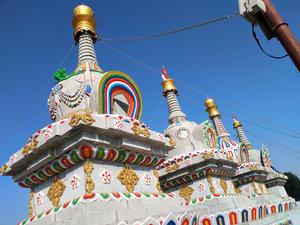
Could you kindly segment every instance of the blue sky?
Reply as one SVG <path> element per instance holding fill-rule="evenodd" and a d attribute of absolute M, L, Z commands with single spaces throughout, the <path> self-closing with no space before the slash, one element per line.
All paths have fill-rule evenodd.
<path fill-rule="evenodd" d="M 200 92 L 206 93 L 217 101 L 226 128 L 235 138 L 235 133 L 232 129 L 232 119 L 228 116 L 234 113 L 244 122 L 245 129 L 255 132 L 247 136 L 258 149 L 264 143 L 268 144 L 274 166 L 281 171 L 291 171 L 300 176 L 300 160 L 299 139 L 269 131 L 255 126 L 250 123 L 256 123 L 263 126 L 300 136 L 299 125 L 300 106 L 299 101 L 300 76 L 290 59 L 274 60 L 262 54 L 251 36 L 251 26 L 243 19 L 238 17 L 231 20 L 189 31 L 151 40 L 116 43 L 112 45 L 158 70 L 165 64 L 170 76 L 186 85 L 200 90 L 196 92 L 181 85 L 176 84 L 181 94 L 179 98 L 182 108 L 190 120 L 200 122 L 208 118 L 203 104 L 205 97 Z M 0 37 L 1 88 L 0 93 L 2 100 L 0 140 L 0 164 L 6 162 L 11 155 L 23 146 L 30 135 L 40 128 L 51 123 L 47 110 L 47 99 L 51 88 L 55 83 L 53 74 L 73 43 L 71 21 L 73 8 L 82 1 L 29 1 L 10 1 L 0 0 L 0 26 L 2 30 Z M 155 33 L 195 23 L 207 19 L 233 13 L 238 11 L 237 1 L 150 1 L 142 0 L 120 1 L 113 0 L 109 1 L 84 1 L 94 9 L 98 23 L 98 35 L 107 38 L 114 38 Z M 140 66 L 98 42 L 96 48 L 99 65 L 105 70 L 120 70 L 130 75 L 142 90 L 144 110 L 142 120 L 154 130 L 161 131 L 167 126 L 167 109 L 165 100 L 161 94 L 161 78 L 156 74 Z M 27 216 L 29 192 L 17 186 L 10 177 L 0 177 L 0 198 L 2 202 L 0 209 L 0 225 L 15 224 Z M 300 38 L 299 2 L 295 0 L 285 1 L 273 0 L 296 35 Z M 284 51 L 277 40 L 267 41 L 259 30 L 258 34 L 265 49 L 276 55 L 282 55 Z M 77 62 L 77 49 L 75 48 L 63 66 L 72 72 Z M 269 139 L 288 146 L 284 149 L 273 146 Z"/>

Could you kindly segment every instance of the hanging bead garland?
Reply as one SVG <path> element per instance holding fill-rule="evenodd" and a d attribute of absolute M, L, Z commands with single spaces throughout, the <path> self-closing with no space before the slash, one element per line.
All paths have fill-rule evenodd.
<path fill-rule="evenodd" d="M 57 91 L 60 101 L 61 101 L 67 106 L 71 108 L 74 108 L 78 106 L 81 102 L 84 97 L 85 91 L 85 86 L 84 82 L 80 82 L 76 80 L 79 84 L 78 88 L 76 89 L 75 93 L 71 94 L 67 94 L 62 91 L 61 89 Z"/>

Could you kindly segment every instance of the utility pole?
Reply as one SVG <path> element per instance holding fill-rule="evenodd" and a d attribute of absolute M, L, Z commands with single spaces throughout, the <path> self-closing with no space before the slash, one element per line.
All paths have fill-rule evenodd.
<path fill-rule="evenodd" d="M 263 0 L 264 3 L 266 7 L 266 11 L 264 14 L 266 20 L 270 28 L 273 32 L 273 33 L 281 43 L 299 71 L 300 73 L 300 45 L 294 34 L 292 32 L 288 26 L 288 25 L 283 19 L 273 4 L 271 0 Z"/>
<path fill-rule="evenodd" d="M 294 34 L 292 32 L 275 7 L 272 2 L 272 0 L 238 0 L 241 15 L 252 24 L 254 23 L 259 25 L 268 40 L 274 37 L 278 39 L 290 57 L 300 73 L 300 45 Z"/>

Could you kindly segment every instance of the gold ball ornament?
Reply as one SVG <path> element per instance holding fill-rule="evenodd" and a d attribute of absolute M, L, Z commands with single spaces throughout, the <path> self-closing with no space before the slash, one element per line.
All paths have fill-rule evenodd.
<path fill-rule="evenodd" d="M 205 102 L 206 110 L 209 114 L 210 118 L 212 118 L 216 116 L 219 116 L 220 114 L 218 110 L 218 108 L 213 99 L 211 98 L 207 98 Z"/>

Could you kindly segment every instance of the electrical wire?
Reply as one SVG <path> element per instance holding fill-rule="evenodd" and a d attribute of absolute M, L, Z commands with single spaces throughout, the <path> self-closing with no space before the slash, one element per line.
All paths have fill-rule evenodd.
<path fill-rule="evenodd" d="M 300 136 L 298 135 L 293 134 L 281 131 L 276 129 L 272 129 L 268 127 L 252 122 L 251 122 L 247 120 L 243 119 L 243 122 L 245 122 L 254 126 L 270 131 L 274 133 L 276 133 L 288 136 L 293 138 L 300 139 Z"/>
<path fill-rule="evenodd" d="M 292 156 L 300 160 L 300 155 L 294 153 L 300 153 L 299 150 L 296 149 L 292 147 L 284 145 L 273 140 L 269 138 L 252 131 L 248 129 L 244 129 L 248 134 L 259 139 L 260 139 L 265 142 L 266 140 L 270 144 L 277 147 L 279 149 L 288 154 L 290 155 L 288 156 Z"/>
<path fill-rule="evenodd" d="M 236 17 L 241 15 L 238 13 L 233 13 L 231 14 L 212 19 L 207 20 L 200 23 L 195 24 L 186 26 L 184 27 L 178 28 L 171 30 L 148 35 L 134 36 L 122 38 L 114 38 L 116 39 L 110 38 L 100 38 L 100 40 L 108 42 L 117 42 L 134 41 L 147 40 L 156 38 L 173 34 L 189 30 L 198 28 L 198 27 L 207 25 L 223 21 Z"/>
<path fill-rule="evenodd" d="M 133 61 L 139 65 L 147 69 L 160 76 L 161 76 L 161 72 L 151 66 L 150 66 L 134 57 L 130 55 L 110 44 L 102 40 L 103 41 L 99 42 L 110 48 L 116 52 L 124 56 Z M 243 122 L 245 122 L 257 127 L 276 133 L 294 138 L 299 139 L 300 141 L 300 135 L 296 132 L 288 128 L 284 128 L 284 127 L 280 125 L 276 125 L 275 123 L 271 122 L 270 123 L 275 126 L 280 127 L 285 130 L 289 130 L 289 132 L 285 132 L 280 130 L 271 128 L 261 125 L 257 123 L 251 122 L 247 120 L 243 120 Z M 198 89 L 184 83 L 178 80 L 173 78 L 174 81 L 180 85 L 195 92 L 204 96 L 205 97 L 210 96 L 206 93 Z M 233 108 L 237 110 L 240 110 L 240 108 L 232 106 L 232 105 L 224 101 L 225 100 L 218 99 L 218 101 L 224 103 L 225 105 Z M 258 114 L 257 117 L 261 117 Z M 261 119 L 263 120 L 267 121 L 269 120 Z"/>
<path fill-rule="evenodd" d="M 148 35 L 128 37 L 124 38 L 111 39 L 107 38 L 101 38 L 100 41 L 105 45 L 111 48 L 115 51 L 119 53 L 134 61 L 145 68 L 150 70 L 155 73 L 160 74 L 160 72 L 152 67 L 140 61 L 106 42 L 117 42 L 128 41 L 145 40 L 173 34 L 175 33 L 197 28 L 200 26 L 206 25 L 214 23 L 233 18 L 240 15 L 239 13 L 234 13 L 232 14 L 208 20 L 198 24 L 191 25 L 181 28 L 176 29 L 169 31 Z M 256 33 L 254 28 L 255 24 L 252 24 L 252 34 L 258 45 L 261 50 L 267 55 L 273 58 L 277 59 L 281 59 L 289 55 L 280 56 L 280 57 L 269 55 L 262 47 Z M 263 120 L 275 126 L 290 132 L 294 133 L 298 133 L 299 135 L 287 134 L 296 138 L 300 138 L 300 133 L 296 131 L 290 129 L 283 126 L 262 118 L 260 117 Z M 209 95 L 200 90 L 186 84 L 178 80 L 174 79 L 178 84 L 193 91 L 202 95 L 208 97 Z M 284 132 L 278 131 L 283 134 Z M 220 99 L 217 100 L 221 101 Z M 225 103 L 224 101 L 221 102 Z"/>
<path fill-rule="evenodd" d="M 116 52 L 124 56 L 133 61 L 139 65 L 157 74 L 161 75 L 161 73 L 159 71 L 152 67 L 142 62 L 134 57 L 133 57 L 121 50 L 115 47 L 103 40 L 100 41 L 102 42 L 99 42 L 106 46 L 110 48 Z"/>
<path fill-rule="evenodd" d="M 267 130 L 271 132 L 287 136 L 293 138 L 299 139 L 300 141 L 300 136 L 298 135 L 292 134 L 294 133 L 289 133 L 279 130 L 267 127 L 263 125 L 261 125 L 257 123 L 252 122 L 248 120 L 242 119 L 242 122 L 253 126 Z M 226 113 L 222 112 L 222 115 L 224 115 L 228 117 L 228 118 L 232 118 L 232 115 L 230 115 Z"/>
<path fill-rule="evenodd" d="M 5 136 L 1 138 L 0 143 L 1 146 L 11 135 L 15 134 L 15 132 L 19 129 L 16 129 L 18 124 L 21 124 L 25 119 L 28 114 L 24 113 L 20 114 L 22 113 L 20 111 L 19 117 L 16 118 L 8 129 Z M 49 77 L 44 84 L 37 94 L 35 95 L 33 99 L 29 104 L 31 106 L 32 106 L 37 102 L 35 101 L 39 100 L 42 95 L 43 92 L 48 88 L 51 83 L 51 82 L 53 79 L 53 77 Z M 58 65 L 57 69 L 58 69 L 63 65 L 70 55 L 74 48 L 75 44 L 73 43 L 70 48 L 65 55 L 61 61 Z"/>
<path fill-rule="evenodd" d="M 300 155 L 296 155 L 295 153 L 300 153 L 299 149 L 296 149 L 290 146 L 283 144 L 282 144 L 264 136 L 258 134 L 254 132 L 244 128 L 245 131 L 253 136 L 254 136 L 258 137 L 264 141 L 264 140 L 268 140 L 270 142 L 278 148 L 282 149 L 282 151 L 287 152 L 285 153 L 291 154 L 295 157 L 300 160 Z M 199 106 L 200 104 L 194 101 L 183 95 L 180 96 L 184 98 L 184 99 L 192 104 Z M 230 115 L 229 117 L 231 117 Z M 289 151 L 290 150 L 292 151 Z"/>
<path fill-rule="evenodd" d="M 255 31 L 255 23 L 253 23 L 252 26 L 252 34 L 257 44 L 262 52 L 266 55 L 274 59 L 282 59 L 288 56 L 288 54 L 286 54 L 282 56 L 275 56 L 270 54 L 265 51 L 260 42 Z"/>
<path fill-rule="evenodd" d="M 276 148 L 281 150 L 283 152 L 287 153 L 288 155 L 289 156 L 295 159 L 295 158 L 299 160 L 300 160 L 300 154 L 299 149 L 296 149 L 290 146 L 282 144 L 264 136 L 258 134 L 254 132 L 244 128 L 245 132 L 246 130 L 247 134 L 249 134 L 257 138 L 258 138 L 264 142 L 265 142 L 267 139 L 268 143 L 271 143 L 271 145 L 276 147 Z M 199 106 L 199 103 L 198 103 L 183 95 L 181 95 L 186 101 L 192 104 Z M 298 152 L 299 154 L 299 155 L 297 154 Z M 231 117 L 230 115 L 229 117 Z"/>

